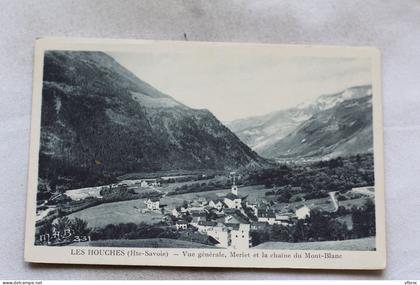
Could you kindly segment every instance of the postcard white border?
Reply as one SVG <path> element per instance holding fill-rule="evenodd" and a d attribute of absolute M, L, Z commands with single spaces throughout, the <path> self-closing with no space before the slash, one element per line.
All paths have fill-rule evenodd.
<path fill-rule="evenodd" d="M 383 124 L 381 85 L 381 57 L 378 49 L 369 47 L 341 47 L 327 46 L 238 43 L 204 42 L 168 41 L 97 39 L 54 38 L 41 38 L 36 40 L 34 62 L 31 132 L 28 180 L 27 206 L 24 260 L 28 262 L 45 263 L 82 264 L 137 265 L 150 266 L 224 267 L 279 268 L 336 269 L 384 269 L 386 264 L 385 217 L 384 178 Z M 267 250 L 251 249 L 244 251 L 253 254 L 257 252 L 293 254 L 297 252 L 316 254 L 322 252 L 330 252 L 343 255 L 341 259 L 334 259 L 254 258 L 191 258 L 183 257 L 182 251 L 199 253 L 220 251 L 220 249 L 156 249 L 151 248 L 139 249 L 154 252 L 159 252 L 163 250 L 168 253 L 168 257 L 164 258 L 155 256 L 145 257 L 110 256 L 70 255 L 71 248 L 90 249 L 117 249 L 126 251 L 130 248 L 60 247 L 35 246 L 36 197 L 38 173 L 38 161 L 40 142 L 40 132 L 43 66 L 44 50 L 82 50 L 135 52 L 138 45 L 158 45 L 172 49 L 180 49 L 192 45 L 230 46 L 234 48 L 261 49 L 281 49 L 285 56 L 347 57 L 360 57 L 371 58 L 372 62 L 373 125 L 374 137 L 375 192 L 376 226 L 376 251 L 327 251 L 315 250 L 309 251 Z M 230 249 L 221 249 L 229 253 Z"/>

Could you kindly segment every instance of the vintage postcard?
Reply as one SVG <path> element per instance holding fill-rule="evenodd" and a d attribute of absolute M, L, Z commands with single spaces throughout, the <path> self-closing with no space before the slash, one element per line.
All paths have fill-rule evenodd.
<path fill-rule="evenodd" d="M 25 260 L 30 262 L 166 266 L 357 269 L 384 269 L 386 261 L 384 198 L 383 137 L 380 69 L 380 52 L 373 48 L 353 47 L 298 46 L 267 44 L 78 39 L 46 39 L 36 40 L 28 191 Z"/>

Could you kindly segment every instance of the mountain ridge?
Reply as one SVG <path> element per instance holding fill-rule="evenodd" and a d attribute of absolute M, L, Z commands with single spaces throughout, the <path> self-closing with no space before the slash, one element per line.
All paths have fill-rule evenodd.
<path fill-rule="evenodd" d="M 268 163 L 244 144 L 208 110 L 190 108 L 141 80 L 108 55 L 101 52 L 69 51 L 46 51 L 44 58 L 44 77 L 41 122 L 41 144 L 39 156 L 39 175 L 41 188 L 45 190 L 80 187 L 105 184 L 119 175 L 131 172 L 147 172 L 182 169 L 207 169 L 228 170 L 252 167 L 263 167 Z"/>
<path fill-rule="evenodd" d="M 277 159 L 280 157 L 292 157 L 280 152 L 289 151 L 290 143 L 285 138 L 292 135 L 300 126 L 306 122 L 310 121 L 312 117 L 336 107 L 350 100 L 358 100 L 362 98 L 371 98 L 372 91 L 370 85 L 362 85 L 348 88 L 340 92 L 331 94 L 321 95 L 314 100 L 285 110 L 275 111 L 263 116 L 253 117 L 236 120 L 226 124 L 245 143 L 262 156 L 271 159 Z M 306 156 L 311 156 L 310 154 L 300 153 L 294 153 L 297 159 Z M 288 150 L 280 147 L 280 143 L 289 146 Z M 366 110 L 371 116 L 371 102 Z M 337 156 L 324 153 L 325 157 L 332 157 Z M 346 151 L 341 152 L 346 156 Z"/>

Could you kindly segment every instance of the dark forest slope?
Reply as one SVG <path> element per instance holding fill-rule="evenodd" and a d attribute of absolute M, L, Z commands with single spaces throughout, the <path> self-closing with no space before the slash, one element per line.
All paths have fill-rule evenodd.
<path fill-rule="evenodd" d="M 102 184 L 111 181 L 115 176 L 130 172 L 150 172 L 162 170 L 191 169 L 209 169 L 226 170 L 264 166 L 266 162 L 244 144 L 209 111 L 189 108 L 157 90 L 134 75 L 105 53 L 98 52 L 49 51 L 45 55 L 43 90 L 41 141 L 39 169 L 40 185 L 43 189 L 72 188 Z"/>

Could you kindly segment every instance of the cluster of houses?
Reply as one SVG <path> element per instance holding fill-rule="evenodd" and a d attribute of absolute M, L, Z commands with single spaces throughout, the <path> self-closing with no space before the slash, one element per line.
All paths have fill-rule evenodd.
<path fill-rule="evenodd" d="M 213 238 L 218 242 L 217 246 L 239 250 L 247 249 L 252 246 L 250 231 L 264 226 L 277 224 L 287 226 L 291 225 L 298 219 L 306 219 L 310 214 L 310 209 L 306 206 L 299 207 L 296 212 L 278 213 L 271 208 L 265 201 L 248 201 L 246 197 L 240 195 L 238 187 L 234 182 L 229 193 L 216 199 L 209 200 L 201 198 L 170 210 L 169 214 L 173 217 L 174 223 L 174 227 L 178 230 L 185 230 L 189 228 L 195 228 L 201 233 Z M 158 211 L 161 209 L 160 200 L 158 197 L 145 199 L 146 209 L 150 211 Z"/>
<path fill-rule="evenodd" d="M 118 186 L 137 187 L 159 187 L 161 186 L 161 182 L 157 178 L 154 178 L 150 179 L 140 179 L 124 180 L 120 182 L 116 185 L 114 186 Z"/>
<path fill-rule="evenodd" d="M 152 211 L 159 211 L 160 209 L 160 198 L 158 197 L 153 197 L 145 200 L 144 202 L 146 205 L 146 209 Z"/>

